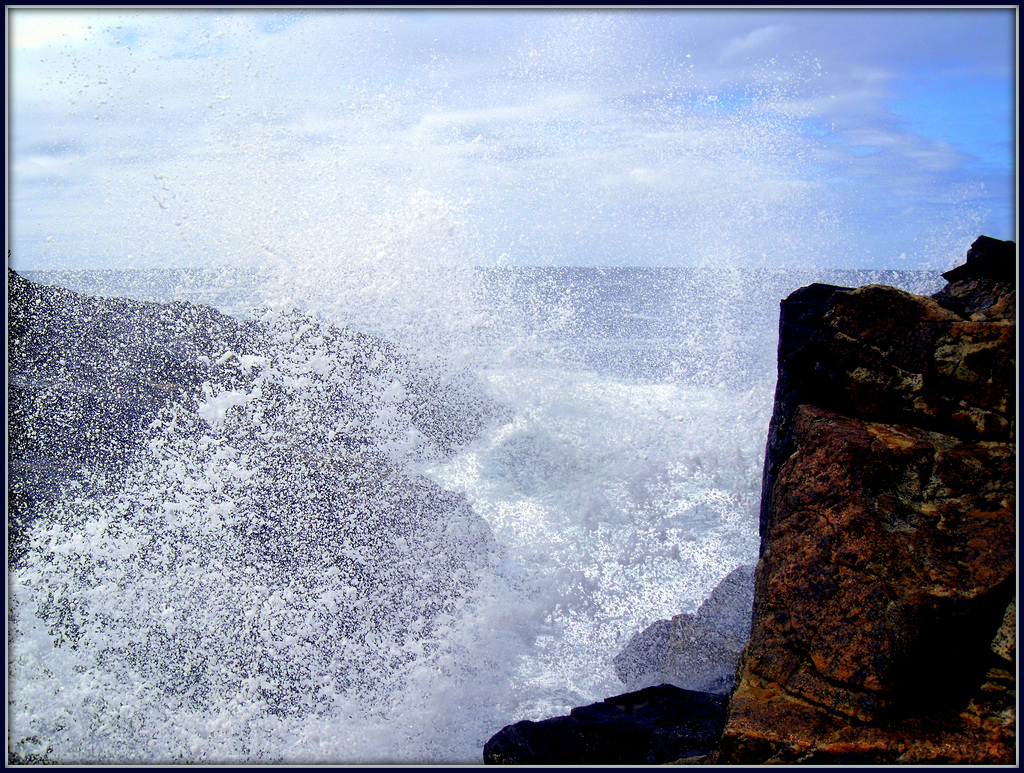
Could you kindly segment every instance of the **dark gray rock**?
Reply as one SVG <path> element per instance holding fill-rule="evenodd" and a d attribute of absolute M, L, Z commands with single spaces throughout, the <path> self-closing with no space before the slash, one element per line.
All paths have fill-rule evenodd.
<path fill-rule="evenodd" d="M 633 637 L 626 648 L 612 660 L 618 676 L 630 691 L 657 684 L 669 684 L 686 689 L 726 695 L 732 689 L 737 660 L 749 636 L 753 600 L 754 566 L 740 566 L 724 578 L 694 614 L 684 613 L 667 620 L 657 621 Z"/>
<path fill-rule="evenodd" d="M 195 700 L 243 689 L 238 682 L 258 674 L 267 712 L 284 713 L 331 705 L 333 691 L 367 691 L 398 679 L 414 648 L 431 639 L 496 552 L 489 526 L 463 497 L 409 471 L 404 455 L 412 447 L 443 453 L 474 436 L 500 410 L 469 376 L 439 372 L 414 363 L 385 341 L 299 315 L 260 313 L 244 323 L 204 306 L 98 298 L 32 283 L 8 272 L 9 569 L 34 573 L 31 599 L 58 646 L 76 645 L 105 663 L 128 664 L 146 677 L 147 690 L 176 696 L 192 689 Z M 76 574 L 107 560 L 108 538 L 98 539 L 80 566 L 71 566 L 55 543 L 71 544 L 99 513 L 145 549 L 119 554 L 119 582 L 131 589 L 142 571 L 156 573 L 158 591 L 173 600 L 189 593 L 181 567 L 217 562 L 227 581 L 209 592 L 218 603 L 245 606 L 248 577 L 287 592 L 296 632 L 287 657 L 268 651 L 245 614 L 206 615 L 203 601 L 190 595 L 172 631 L 156 624 L 142 604 L 112 622 Z M 96 651 L 88 632 L 104 629 L 111 647 Z M 377 636 L 394 646 L 359 646 Z M 165 564 L 151 560 L 154 554 L 171 556 Z M 330 673 L 329 685 L 311 677 Z M 38 536 L 49 528 L 54 542 Z"/>
<path fill-rule="evenodd" d="M 302 429 L 312 433 L 282 452 L 280 488 L 267 493 L 267 507 L 278 506 L 281 513 L 295 484 L 287 476 L 324 477 L 319 487 L 329 491 L 331 477 L 358 478 L 345 470 L 388 467 L 380 455 L 381 429 L 372 419 L 382 403 L 381 393 L 397 385 L 399 395 L 393 403 L 399 426 L 404 422 L 442 454 L 475 436 L 502 411 L 468 374 L 438 372 L 409 362 L 388 342 L 349 329 L 330 326 L 297 314 L 268 323 L 256 319 L 240 321 L 209 307 L 184 302 L 160 303 L 88 296 L 59 287 L 35 284 L 8 268 L 8 485 L 10 534 L 9 559 L 16 562 L 24 552 L 23 530 L 46 501 L 60 495 L 71 483 L 88 491 L 101 482 L 106 491 L 117 491 L 127 469 L 150 437 L 150 424 L 169 408 L 181 412 L 180 425 L 202 433 L 210 428 L 194 415 L 209 381 L 242 390 L 250 390 L 258 369 L 242 366 L 243 357 L 272 365 L 286 358 L 312 356 L 337 363 L 330 376 L 318 379 L 315 422 L 290 418 L 294 400 L 279 383 L 263 384 L 264 422 L 287 435 Z M 396 487 L 422 496 L 429 488 L 431 501 L 448 499 L 426 483 L 407 482 Z M 353 459 L 343 471 L 322 469 L 325 456 L 340 455 Z M 377 476 L 391 480 L 402 477 L 392 469 Z M 341 434 L 327 431 L 340 424 L 348 428 Z M 301 463 L 306 454 L 316 463 Z M 279 523 L 266 529 L 287 528 Z"/>
<path fill-rule="evenodd" d="M 1007 291 L 1015 287 L 1017 263 L 1015 242 L 1003 241 L 981 236 L 972 245 L 967 254 L 966 262 L 942 274 L 949 284 L 932 297 L 945 307 L 968 319 L 972 314 L 983 314 L 987 317 L 1010 318 L 1014 310 L 1006 305 L 1011 296 Z M 1011 298 L 1015 302 L 1015 292 Z"/>
<path fill-rule="evenodd" d="M 725 722 L 726 697 L 685 690 L 667 684 L 613 697 L 601 702 L 574 709 L 567 715 L 538 722 L 522 721 L 505 727 L 486 743 L 483 756 L 485 764 L 658 764 L 706 754 L 717 739 Z"/>
<path fill-rule="evenodd" d="M 196 393 L 206 374 L 199 356 L 228 348 L 245 352 L 259 346 L 252 327 L 242 325 L 211 308 L 180 303 L 162 304 L 90 297 L 61 288 L 33 284 L 9 268 L 7 291 L 8 352 L 8 493 L 13 504 L 9 516 L 12 526 L 8 557 L 15 560 L 22 552 L 21 534 L 37 504 L 51 498 L 70 481 L 103 478 L 108 486 L 115 487 L 126 465 L 144 441 L 149 424 L 169 402 Z"/>
<path fill-rule="evenodd" d="M 942 276 L 951 284 L 966 280 L 988 278 L 1011 283 L 1015 282 L 1016 273 L 1015 268 L 1016 244 L 1011 241 L 1005 241 L 982 235 L 971 246 L 967 253 L 965 263 L 946 272 Z"/>

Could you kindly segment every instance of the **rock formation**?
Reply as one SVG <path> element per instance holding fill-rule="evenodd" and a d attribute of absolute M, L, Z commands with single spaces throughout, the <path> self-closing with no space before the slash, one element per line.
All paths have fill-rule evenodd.
<path fill-rule="evenodd" d="M 147 426 L 172 398 L 197 391 L 203 379 L 199 355 L 213 353 L 216 345 L 246 352 L 241 325 L 210 308 L 181 304 L 165 305 L 86 296 L 62 288 L 39 285 L 8 269 L 7 305 L 8 431 L 9 559 L 14 563 L 23 551 L 22 532 L 37 503 L 51 497 L 86 466 L 101 467 L 113 478 L 140 446 Z"/>
<path fill-rule="evenodd" d="M 203 398 L 203 385 L 213 383 L 243 390 L 253 387 L 255 369 L 304 354 L 331 367 L 330 377 L 320 379 L 318 424 L 345 423 L 345 433 L 331 436 L 332 451 L 343 448 L 362 462 L 383 444 L 382 427 L 369 422 L 385 392 L 394 392 L 395 431 L 412 432 L 443 454 L 474 436 L 501 411 L 465 374 L 444 374 L 411 364 L 388 342 L 355 331 L 323 325 L 298 314 L 269 323 L 256 319 L 241 322 L 206 306 L 177 301 L 168 304 L 89 296 L 62 288 L 35 284 L 8 268 L 8 494 L 11 501 L 9 559 L 16 561 L 23 551 L 22 533 L 38 503 L 54 496 L 89 468 L 91 481 L 102 477 L 111 489 L 148 438 L 149 425 L 165 408 L 179 402 L 193 413 Z M 262 397 L 281 414 L 287 411 L 284 395 Z M 422 495 L 426 481 L 410 486 Z"/>
<path fill-rule="evenodd" d="M 187 692 L 216 715 L 219 705 L 243 700 L 270 713 L 329 710 L 339 690 L 354 694 L 401 682 L 396 675 L 438 634 L 493 557 L 493 538 L 486 522 L 464 498 L 409 470 L 407 454 L 439 454 L 476 432 L 500 410 L 470 379 L 414 365 L 387 342 L 299 315 L 263 313 L 243 323 L 207 307 L 98 298 L 38 285 L 8 272 L 8 426 L 9 620 L 43 621 L 55 646 L 74 652 L 85 679 L 118 697 L 121 685 L 143 682 L 153 717 Z M 10 732 L 10 748 L 27 760 L 50 720 L 21 712 L 25 725 Z M 84 760 L 109 759 L 109 733 L 88 739 Z M 129 735 L 141 731 L 121 714 L 108 718 Z M 95 703 L 64 707 L 83 723 Z M 11 625 L 12 652 L 19 651 L 23 627 Z M 50 675 L 36 671 L 23 685 Z"/>
<path fill-rule="evenodd" d="M 732 688 L 736 662 L 748 636 L 753 595 L 753 566 L 740 566 L 721 581 L 694 614 L 685 613 L 655 623 L 634 636 L 612 663 L 629 692 L 585 707 L 573 709 L 569 715 L 539 721 L 521 721 L 500 730 L 485 745 L 484 760 L 486 764 L 659 764 L 679 759 L 693 761 L 704 758 L 718 740 L 724 725 L 727 695 Z"/>
<path fill-rule="evenodd" d="M 694 614 L 683 613 L 668 620 L 660 620 L 634 636 L 623 651 L 612 660 L 617 674 L 630 691 L 655 685 L 670 684 L 684 689 L 726 695 L 733 689 L 735 666 L 749 635 L 753 597 L 753 565 L 738 567 L 720 582 Z"/>
<path fill-rule="evenodd" d="M 753 623 L 716 762 L 721 764 L 796 763 L 1011 763 L 1015 758 L 1015 621 L 1016 565 L 1015 245 L 982 237 L 972 247 L 965 265 L 944 274 L 951 284 L 931 299 L 880 286 L 847 289 L 816 285 L 797 291 L 782 303 L 778 386 L 766 457 L 761 517 L 762 549 L 757 569 Z"/>
<path fill-rule="evenodd" d="M 719 736 L 725 716 L 726 697 L 685 690 L 667 684 L 621 695 L 587 706 L 573 709 L 569 715 L 536 722 L 522 721 L 506 727 L 487 742 L 484 751 L 484 762 L 489 764 L 659 764 L 706 754 Z"/>

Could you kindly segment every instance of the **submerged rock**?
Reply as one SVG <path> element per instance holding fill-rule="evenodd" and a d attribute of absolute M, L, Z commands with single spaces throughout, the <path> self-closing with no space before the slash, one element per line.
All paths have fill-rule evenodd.
<path fill-rule="evenodd" d="M 619 677 L 630 691 L 658 684 L 670 684 L 684 689 L 728 695 L 733 686 L 736 663 L 749 635 L 753 597 L 754 566 L 738 567 L 719 583 L 694 614 L 684 613 L 667 620 L 658 621 L 634 636 L 624 650 L 612 660 Z"/>
<path fill-rule="evenodd" d="M 1011 763 L 1015 757 L 1015 650 L 1008 646 L 1008 621 L 1016 616 L 1015 321 L 1014 245 L 982 237 L 972 247 L 967 264 L 946 274 L 952 284 L 930 299 L 879 286 L 848 289 L 817 285 L 795 292 L 781 306 L 778 389 L 766 456 L 761 518 L 762 548 L 757 570 L 751 638 L 743 656 L 724 734 L 714 761 L 721 764 L 798 763 Z"/>
<path fill-rule="evenodd" d="M 522 721 L 505 727 L 486 743 L 483 756 L 485 764 L 591 764 L 661 764 L 684 757 L 696 757 L 707 753 L 720 734 L 724 721 L 726 701 L 725 697 L 684 690 L 668 684 L 609 698 L 599 703 L 573 709 L 569 715 L 536 722 Z"/>

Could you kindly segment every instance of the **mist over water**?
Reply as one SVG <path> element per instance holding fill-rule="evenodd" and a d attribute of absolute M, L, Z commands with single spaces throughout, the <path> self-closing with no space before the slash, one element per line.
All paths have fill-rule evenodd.
<path fill-rule="evenodd" d="M 195 93 L 174 120 L 205 133 L 206 153 L 170 157 L 161 168 L 109 182 L 101 194 L 124 215 L 119 233 L 75 235 L 80 250 L 106 251 L 119 271 L 36 276 L 93 294 L 208 303 L 268 330 L 267 356 L 211 351 L 201 392 L 171 402 L 147 430 L 147 445 L 114 485 L 86 469 L 36 521 L 26 558 L 11 575 L 10 738 L 18 750 L 68 762 L 344 762 L 477 763 L 485 740 L 508 722 L 544 718 L 623 691 L 610 663 L 633 634 L 656 620 L 694 609 L 733 568 L 756 560 L 760 475 L 773 391 L 778 300 L 813 280 L 857 285 L 880 280 L 920 292 L 938 289 L 934 273 L 837 273 L 831 252 L 847 227 L 808 159 L 799 116 L 767 111 L 788 86 L 765 67 L 763 84 L 710 133 L 705 126 L 719 108 L 689 67 L 635 70 L 653 96 L 634 105 L 582 101 L 619 62 L 610 46 L 617 21 L 595 15 L 568 17 L 562 28 L 511 53 L 501 86 L 537 112 L 523 125 L 498 122 L 481 109 L 479 127 L 450 118 L 460 100 L 446 85 L 455 74 L 442 58 L 400 81 L 387 79 L 400 45 L 371 24 L 373 35 L 354 27 L 311 85 L 268 106 L 258 95 L 271 84 L 289 83 L 288 64 L 264 49 L 246 49 L 245 24 L 231 16 L 221 34 L 237 55 L 207 68 L 202 50 L 165 62 L 168 78 L 187 78 Z M 623 138 L 620 165 L 597 175 L 573 210 L 559 205 L 578 176 L 530 139 L 538 134 L 575 144 L 614 131 L 617 109 L 646 116 L 643 136 Z M 433 435 L 408 405 L 422 382 L 466 399 Z M 539 255 L 556 263 L 598 256 L 664 268 L 527 267 L 518 256 Z M 674 200 L 687 202 L 691 243 L 664 243 L 661 225 Z M 376 336 L 395 346 L 360 370 L 352 330 Z M 364 60 L 378 61 L 380 82 L 330 77 Z M 606 223 L 571 245 L 551 226 L 595 221 Z M 485 405 L 498 405 L 472 436 L 458 418 Z M 408 95 L 426 91 L 437 107 L 413 116 L 404 108 Z M 290 33 L 313 48 L 327 28 L 298 23 Z M 521 197 L 536 200 L 534 222 L 510 219 Z M 634 199 L 611 211 L 611 190 L 638 183 Z M 175 141 L 175 124 L 137 142 Z M 504 159 L 526 156 L 537 160 L 511 175 Z M 99 126 L 120 125 L 116 98 Z M 106 64 L 113 90 L 122 62 Z M 948 245 L 959 255 L 976 233 Z M 793 77 L 816 78 L 812 60 Z"/>

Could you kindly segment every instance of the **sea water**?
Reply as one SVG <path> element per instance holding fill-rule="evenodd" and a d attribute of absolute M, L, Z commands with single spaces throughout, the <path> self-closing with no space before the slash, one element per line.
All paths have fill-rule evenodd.
<path fill-rule="evenodd" d="M 490 527 L 488 536 L 474 533 L 468 513 L 455 506 L 420 544 L 389 534 L 388 552 L 362 554 L 371 588 L 340 571 L 279 571 L 240 554 L 226 525 L 255 517 L 261 500 L 251 493 L 267 461 L 281 461 L 251 437 L 259 419 L 252 412 L 229 428 L 231 407 L 259 405 L 254 386 L 207 385 L 203 442 L 185 439 L 168 421 L 152 429 L 150 453 L 122 490 L 92 500 L 71 489 L 37 530 L 24 566 L 10 578 L 17 619 L 11 645 L 10 735 L 18 750 L 62 761 L 478 763 L 484 742 L 504 725 L 523 719 L 543 719 L 624 691 L 610 663 L 633 635 L 656 620 L 696 609 L 722 577 L 757 558 L 760 479 L 774 387 L 779 299 L 813 280 L 853 286 L 879 282 L 932 292 L 941 284 L 934 273 L 518 267 L 423 275 L 426 286 L 442 287 L 449 308 L 384 309 L 385 294 L 351 281 L 294 281 L 229 271 L 28 273 L 33 279 L 107 295 L 208 303 L 240 318 L 258 314 L 273 327 L 294 306 L 326 323 L 352 326 L 394 341 L 414 362 L 473 375 L 489 397 L 506 409 L 481 434 L 447 454 L 412 448 L 389 458 L 402 475 L 426 477 L 463 500 Z M 282 327 L 287 358 L 261 372 L 259 388 L 289 387 L 291 448 L 315 441 L 316 399 L 331 377 L 320 350 L 305 349 Z M 172 524 L 180 538 L 175 553 L 140 560 L 154 530 L 136 511 Z M 52 612 L 63 596 L 87 633 L 75 646 L 61 639 Z M 379 442 L 391 437 L 390 383 L 365 396 L 365 411 L 379 411 Z M 448 570 L 429 551 L 459 553 L 458 579 L 431 577 Z M 298 678 L 297 693 L 275 701 L 274 674 Z M 446 528 L 470 523 L 447 543 Z M 437 601 L 431 616 L 412 609 Z M 132 652 L 127 665 L 110 654 Z"/>

